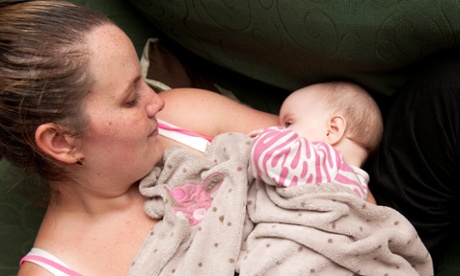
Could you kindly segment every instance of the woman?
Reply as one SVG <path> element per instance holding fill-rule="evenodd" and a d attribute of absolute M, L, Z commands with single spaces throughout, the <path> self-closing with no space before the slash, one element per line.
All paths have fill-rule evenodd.
<path fill-rule="evenodd" d="M 20 167 L 35 170 L 50 182 L 50 195 L 48 207 L 34 245 L 35 251 L 32 258 L 24 260 L 18 275 L 49 275 L 50 264 L 84 275 L 125 275 L 145 237 L 157 221 L 146 216 L 143 210 L 144 199 L 139 192 L 138 183 L 161 159 L 164 149 L 177 143 L 158 135 L 157 114 L 170 123 L 179 123 L 210 137 L 224 131 L 247 131 L 275 124 L 276 117 L 253 110 L 218 95 L 198 90 L 167 91 L 162 98 L 149 88 L 142 78 L 137 55 L 129 38 L 105 16 L 78 5 L 55 1 L 32 1 L 0 5 L 0 114 L 1 138 L 0 150 L 7 159 Z M 179 104 L 178 96 L 187 98 L 187 104 Z"/>

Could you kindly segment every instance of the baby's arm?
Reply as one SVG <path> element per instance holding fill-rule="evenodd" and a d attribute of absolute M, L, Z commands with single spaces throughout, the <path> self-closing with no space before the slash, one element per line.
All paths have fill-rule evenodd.
<path fill-rule="evenodd" d="M 255 178 L 263 180 L 266 184 L 287 187 L 292 185 L 296 185 L 302 172 L 303 168 L 296 165 L 300 164 L 304 164 L 304 162 L 296 162 L 297 158 L 304 160 L 305 156 L 301 156 L 297 153 L 305 147 L 312 146 L 304 139 L 300 137 L 290 129 L 283 128 L 279 127 L 271 127 L 254 131 L 249 134 L 251 137 L 255 137 L 251 148 L 250 163 L 250 172 Z"/>
<path fill-rule="evenodd" d="M 365 187 L 364 187 L 352 166 L 345 162 L 340 152 L 332 146 L 323 142 L 311 142 L 292 131 L 292 130 L 280 127 L 271 127 L 265 129 L 255 138 L 251 149 L 250 162 L 250 171 L 255 178 L 263 180 L 266 184 L 282 187 L 287 187 L 308 184 L 318 184 L 335 182 L 351 189 L 360 197 L 374 203 L 373 195 L 368 195 Z"/>

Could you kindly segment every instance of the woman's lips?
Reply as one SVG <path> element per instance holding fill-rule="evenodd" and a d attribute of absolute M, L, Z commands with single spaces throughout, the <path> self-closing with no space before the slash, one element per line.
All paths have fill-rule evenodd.
<path fill-rule="evenodd" d="M 158 135 L 158 129 L 156 126 L 155 129 L 147 136 L 149 137 L 153 137 Z"/>

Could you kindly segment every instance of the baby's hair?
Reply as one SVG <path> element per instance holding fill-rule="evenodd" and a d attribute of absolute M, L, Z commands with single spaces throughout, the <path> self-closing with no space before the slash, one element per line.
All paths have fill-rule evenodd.
<path fill-rule="evenodd" d="M 369 153 L 373 153 L 378 147 L 381 141 L 383 130 L 383 123 L 381 113 L 377 104 L 371 95 L 364 89 L 355 83 L 343 81 L 329 82 L 319 84 L 326 86 L 324 94 L 326 106 L 330 107 L 330 111 L 334 114 L 340 115 L 344 117 L 347 123 L 347 128 L 345 133 L 346 137 L 366 149 Z"/>

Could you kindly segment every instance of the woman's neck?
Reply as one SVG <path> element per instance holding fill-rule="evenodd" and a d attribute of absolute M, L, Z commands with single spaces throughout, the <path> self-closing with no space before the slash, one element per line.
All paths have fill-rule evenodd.
<path fill-rule="evenodd" d="M 54 191 L 52 193 L 50 203 L 48 209 L 53 211 L 78 213 L 90 216 L 96 216 L 112 212 L 122 211 L 143 203 L 145 198 L 140 194 L 137 183 L 129 187 L 125 191 L 121 190 L 117 192 L 106 192 L 100 191 L 90 188 L 91 186 L 84 185 L 73 183 L 54 183 L 50 185 Z"/>

